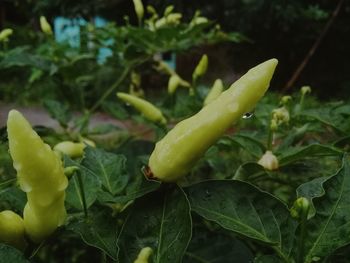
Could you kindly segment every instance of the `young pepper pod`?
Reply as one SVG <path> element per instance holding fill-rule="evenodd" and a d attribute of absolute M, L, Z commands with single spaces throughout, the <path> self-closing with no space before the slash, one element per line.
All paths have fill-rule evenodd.
<path fill-rule="evenodd" d="M 7 28 L 3 29 L 0 33 L 0 42 L 6 42 L 8 41 L 10 36 L 13 34 L 13 30 L 9 28 Z"/>
<path fill-rule="evenodd" d="M 133 262 L 136 263 L 147 263 L 149 262 L 149 258 L 153 252 L 152 248 L 148 247 L 143 247 L 145 248 L 142 248 L 138 255 L 137 259 Z"/>
<path fill-rule="evenodd" d="M 48 22 L 45 16 L 41 16 L 40 19 L 40 25 L 42 32 L 46 34 L 47 35 L 52 35 L 53 33 L 51 26 Z"/>
<path fill-rule="evenodd" d="M 17 214 L 12 211 L 8 210 L 3 210 L 5 211 L 0 212 L 0 242 L 13 246 L 19 249 L 23 249 L 25 247 L 25 243 L 24 234 L 25 233 L 23 219 Z"/>
<path fill-rule="evenodd" d="M 83 156 L 84 152 L 85 145 L 83 142 L 77 143 L 70 141 L 62 141 L 54 146 L 53 150 L 59 153 L 68 155 L 69 157 L 74 158 L 78 158 Z"/>
<path fill-rule="evenodd" d="M 253 68 L 233 84 L 216 99 L 191 117 L 180 122 L 161 140 L 157 144 L 149 159 L 149 176 L 167 182 L 172 182 L 176 181 L 188 173 L 210 146 L 215 143 L 234 122 L 242 117 L 247 112 L 251 111 L 259 100 L 264 94 L 268 88 L 271 79 L 278 61 L 275 59 L 271 59 Z"/>
<path fill-rule="evenodd" d="M 55 152 L 51 150 L 50 146 L 44 143 L 25 118 L 17 110 L 11 110 L 8 117 L 7 125 L 10 153 L 13 160 L 14 167 L 17 171 L 17 176 L 19 183 L 21 189 L 26 192 L 28 201 L 24 209 L 24 222 L 25 230 L 29 237 L 35 242 L 40 242 L 51 234 L 58 226 L 62 225 L 66 217 L 66 213 L 64 205 L 65 195 L 65 190 L 68 184 L 67 178 L 64 174 L 64 169 L 60 158 Z"/>
<path fill-rule="evenodd" d="M 211 89 L 205 99 L 203 105 L 204 103 L 204 106 L 208 105 L 209 103 L 213 101 L 220 96 L 223 91 L 224 87 L 221 79 L 216 79 Z"/>
<path fill-rule="evenodd" d="M 162 113 L 159 109 L 149 102 L 145 100 L 126 93 L 118 92 L 116 96 L 125 102 L 128 103 L 141 113 L 145 116 L 144 117 L 151 121 L 156 122 L 163 124 L 166 124 L 166 120 Z"/>
<path fill-rule="evenodd" d="M 205 53 L 201 58 L 192 75 L 193 81 L 196 81 L 199 77 L 203 76 L 206 72 L 208 67 L 208 57 Z"/>

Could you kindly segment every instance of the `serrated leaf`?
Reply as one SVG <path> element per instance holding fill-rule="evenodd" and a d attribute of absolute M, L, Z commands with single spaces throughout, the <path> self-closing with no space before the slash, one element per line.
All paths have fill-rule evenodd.
<path fill-rule="evenodd" d="M 124 263 L 134 262 L 141 249 L 145 247 L 151 247 L 153 250 L 152 259 L 148 261 L 151 263 L 180 263 L 191 238 L 191 224 L 190 207 L 187 199 L 183 191 L 177 185 L 172 189 L 167 189 L 149 194 L 137 200 L 132 208 L 123 225 L 122 230 L 118 238 L 118 245 L 119 249 L 118 256 L 119 262 Z"/>
<path fill-rule="evenodd" d="M 65 155 L 64 162 L 65 167 L 71 166 L 75 166 L 79 167 L 80 171 L 79 171 L 82 181 L 84 189 L 84 193 L 87 207 L 88 208 L 94 203 L 101 188 L 101 183 L 97 176 L 89 171 L 89 170 L 82 166 L 78 162 L 74 161 Z M 74 174 L 70 180 L 68 186 L 66 190 L 66 202 L 73 207 L 82 211 L 84 208 L 83 203 L 83 199 L 78 179 L 77 174 Z"/>
<path fill-rule="evenodd" d="M 103 150 L 90 147 L 85 147 L 85 157 L 82 162 L 82 166 L 90 172 L 99 178 L 104 188 L 104 190 L 113 195 L 115 195 L 122 192 L 127 185 L 129 180 L 129 176 L 126 170 L 126 160 L 125 156 L 107 152 Z"/>
<path fill-rule="evenodd" d="M 289 148 L 278 155 L 278 158 L 280 166 L 287 165 L 298 160 L 312 157 L 333 156 L 340 156 L 344 153 L 342 151 L 334 147 L 320 144 L 313 144 L 303 147 L 301 147 Z"/>
<path fill-rule="evenodd" d="M 89 210 L 89 218 L 76 218 L 67 225 L 67 229 L 72 231 L 80 235 L 84 242 L 89 245 L 97 248 L 103 251 L 110 257 L 114 260 L 117 260 L 117 247 L 116 243 L 117 235 L 118 230 L 117 219 L 113 217 L 110 210 L 103 210 L 102 208 L 97 209 Z"/>
<path fill-rule="evenodd" d="M 241 134 L 236 134 L 230 138 L 230 139 L 241 147 L 246 150 L 255 157 L 258 158 L 260 158 L 265 151 L 266 149 L 264 145 L 261 142 L 250 136 Z"/>
<path fill-rule="evenodd" d="M 25 259 L 23 253 L 15 248 L 0 243 L 0 262 L 15 263 L 29 263 L 29 261 Z M 2 261 L 3 260 L 5 261 Z"/>
<path fill-rule="evenodd" d="M 308 218 L 310 218 L 314 216 L 316 212 L 316 211 L 313 204 L 313 199 L 321 196 L 325 194 L 325 192 L 322 185 L 328 178 L 329 177 L 320 177 L 312 180 L 299 186 L 296 191 L 297 191 L 297 197 L 304 197 L 308 199 L 310 201 L 311 205 L 309 212 Z"/>
<path fill-rule="evenodd" d="M 266 171 L 262 166 L 255 162 L 248 162 L 239 166 L 235 173 L 233 177 L 233 179 L 244 181 L 248 181 L 256 176 L 264 175 L 265 173 L 266 177 L 268 175 Z"/>
<path fill-rule="evenodd" d="M 286 258 L 290 257 L 295 231 L 297 224 L 289 218 L 289 211 L 283 203 L 269 194 L 261 191 L 250 184 L 238 181 L 230 180 L 215 180 L 203 182 L 189 187 L 185 190 L 188 194 L 192 210 L 208 220 L 214 221 L 224 228 L 235 232 L 247 237 L 273 246 L 280 255 Z"/>
<path fill-rule="evenodd" d="M 235 238 L 218 232 L 211 232 L 207 230 L 195 228 L 194 230 L 194 234 L 187 250 L 183 262 L 186 263 L 201 263 L 205 262 L 216 263 L 225 263 L 230 262 L 249 263 L 253 261 L 253 255 L 246 245 L 242 242 Z"/>
<path fill-rule="evenodd" d="M 333 253 L 337 249 L 350 243 L 350 211 L 349 207 L 350 201 L 350 166 L 348 156 L 343 157 L 343 164 L 341 168 L 338 172 L 323 183 L 323 187 L 325 194 L 320 197 L 314 199 L 313 203 L 316 210 L 315 216 L 306 222 L 305 244 L 304 247 L 305 254 L 304 259 L 305 263 L 312 262 L 315 257 L 323 258 Z"/>

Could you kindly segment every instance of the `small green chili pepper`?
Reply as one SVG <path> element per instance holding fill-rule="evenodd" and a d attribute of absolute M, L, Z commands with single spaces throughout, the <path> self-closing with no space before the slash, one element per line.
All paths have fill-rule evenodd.
<path fill-rule="evenodd" d="M 51 26 L 48 22 L 45 16 L 41 16 L 40 19 L 40 25 L 42 32 L 46 34 L 47 35 L 52 35 L 53 33 Z"/>
<path fill-rule="evenodd" d="M 268 88 L 271 79 L 278 61 L 275 59 L 271 59 L 253 68 L 232 85 L 229 89 L 225 91 L 215 100 L 193 116 L 180 122 L 161 140 L 156 145 L 149 159 L 149 171 L 148 176 L 158 178 L 159 180 L 169 182 L 176 181 L 188 173 L 199 159 L 211 145 L 215 143 L 232 124 L 243 116 L 247 112 L 251 111 L 259 100 L 264 94 Z"/>
<path fill-rule="evenodd" d="M 75 158 L 82 157 L 84 153 L 85 144 L 81 142 L 80 143 L 76 143 L 71 141 L 62 141 L 54 146 L 53 150 L 59 153 L 65 154 L 72 158 Z"/>
<path fill-rule="evenodd" d="M 152 248 L 148 247 L 143 247 L 145 248 L 142 248 L 137 258 L 134 262 L 135 263 L 147 263 L 149 262 L 149 258 L 153 252 Z"/>
<path fill-rule="evenodd" d="M 144 117 L 151 121 L 156 122 L 158 122 L 162 124 L 166 124 L 166 120 L 162 113 L 159 109 L 149 102 L 145 100 L 126 93 L 118 92 L 116 96 L 125 102 L 128 103 L 144 115 Z"/>
<path fill-rule="evenodd" d="M 197 80 L 197 78 L 202 76 L 206 73 L 208 66 L 208 57 L 205 53 L 201 58 L 192 75 L 193 81 Z"/>
<path fill-rule="evenodd" d="M 24 234 L 25 233 L 23 219 L 17 214 L 12 211 L 8 210 L 7 210 L 0 212 L 0 242 L 2 242 L 6 244 L 11 245 L 19 249 L 23 249 L 25 247 L 25 243 Z"/>
<path fill-rule="evenodd" d="M 17 110 L 11 110 L 8 117 L 7 125 L 10 153 L 13 160 L 13 165 L 17 172 L 17 176 L 21 189 L 26 192 L 28 201 L 25 206 L 23 214 L 25 230 L 29 237 L 35 242 L 40 242 L 51 234 L 59 226 L 63 224 L 66 217 L 66 211 L 64 206 L 65 194 L 65 190 L 68 184 L 67 178 L 64 174 L 64 169 L 60 158 L 55 152 L 51 150 L 50 146 L 44 143 L 25 118 Z"/>
<path fill-rule="evenodd" d="M 141 0 L 133 0 L 135 12 L 137 16 L 139 22 L 140 24 L 142 20 L 144 15 L 144 8 L 143 4 Z"/>
<path fill-rule="evenodd" d="M 209 104 L 209 103 L 213 101 L 220 96 L 223 91 L 224 87 L 221 79 L 216 79 L 211 89 L 206 97 L 204 101 L 204 106 Z"/>
<path fill-rule="evenodd" d="M 0 33 L 0 42 L 7 42 L 9 38 L 13 33 L 13 30 L 9 28 L 7 28 L 3 29 Z"/>

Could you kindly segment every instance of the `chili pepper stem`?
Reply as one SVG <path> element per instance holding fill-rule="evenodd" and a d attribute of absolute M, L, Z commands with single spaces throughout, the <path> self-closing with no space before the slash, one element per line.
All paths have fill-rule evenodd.
<path fill-rule="evenodd" d="M 82 199 L 83 207 L 85 218 L 89 217 L 88 216 L 88 213 L 86 201 L 84 186 L 82 179 L 81 173 L 78 169 L 77 173 L 77 177 L 79 186 Z"/>
<path fill-rule="evenodd" d="M 270 129 L 268 130 L 267 145 L 267 150 L 271 151 L 272 150 L 272 146 L 273 142 L 274 132 Z"/>
<path fill-rule="evenodd" d="M 303 262 L 304 248 L 304 243 L 306 231 L 306 227 L 307 215 L 303 215 L 300 221 L 300 234 L 298 238 L 297 249 L 297 261 L 295 262 L 299 263 Z"/>

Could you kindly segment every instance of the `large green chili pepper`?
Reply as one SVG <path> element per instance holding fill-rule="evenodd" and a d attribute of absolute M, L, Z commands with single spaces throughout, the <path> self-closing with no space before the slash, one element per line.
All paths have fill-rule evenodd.
<path fill-rule="evenodd" d="M 268 88 L 271 79 L 278 61 L 275 59 L 271 59 L 251 69 L 228 89 L 221 94 L 218 98 L 203 108 L 195 115 L 178 123 L 164 138 L 157 143 L 154 150 L 149 159 L 149 176 L 154 177 L 167 182 L 176 181 L 188 173 L 200 157 L 205 153 L 208 148 L 218 140 L 229 127 L 245 113 L 251 111 L 259 100 L 264 94 Z"/>
<path fill-rule="evenodd" d="M 68 183 L 60 157 L 53 151 L 51 150 L 50 146 L 44 143 L 25 118 L 17 110 L 11 110 L 8 117 L 7 125 L 10 153 L 13 160 L 14 167 L 17 171 L 17 175 L 20 187 L 27 195 L 28 202 L 25 206 L 23 215 L 25 230 L 29 237 L 35 242 L 39 242 L 47 237 L 59 226 L 63 224 L 66 217 L 66 213 L 64 205 L 65 195 L 65 190 Z"/>

